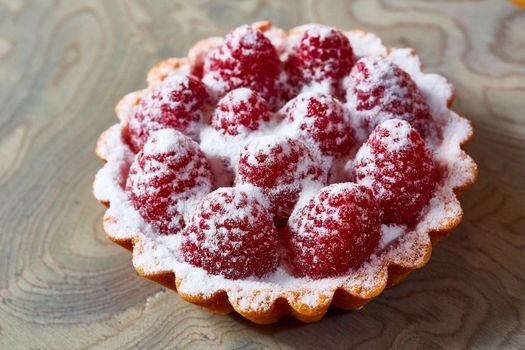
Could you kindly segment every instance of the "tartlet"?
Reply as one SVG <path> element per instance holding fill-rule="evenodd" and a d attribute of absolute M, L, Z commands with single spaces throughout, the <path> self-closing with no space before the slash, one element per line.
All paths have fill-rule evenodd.
<path fill-rule="evenodd" d="M 224 39 L 217 37 L 200 41 L 190 50 L 187 58 L 170 58 L 154 66 L 147 75 L 148 88 L 125 95 L 115 109 L 120 122 L 106 130 L 98 139 L 96 154 L 106 163 L 94 179 L 94 196 L 107 207 L 103 222 L 108 238 L 133 252 L 133 264 L 138 274 L 178 292 L 183 299 L 221 314 L 235 311 L 254 322 L 267 325 L 289 315 L 307 323 L 321 319 L 331 305 L 348 310 L 360 307 L 428 262 L 433 245 L 460 223 L 463 213 L 457 196 L 476 181 L 477 165 L 462 149 L 474 135 L 469 121 L 449 109 L 454 99 L 453 87 L 441 76 L 421 72 L 421 61 L 412 49 L 385 48 L 376 35 L 359 30 L 343 32 L 324 26 L 306 24 L 287 33 L 265 21 L 238 28 Z M 223 64 L 246 48 L 263 35 L 265 42 L 254 44 L 262 58 L 238 77 L 230 66 L 226 75 Z M 397 167 L 391 182 L 410 181 L 409 186 L 392 187 L 384 180 L 391 176 L 381 162 L 385 158 Z M 151 112 L 152 108 L 192 117 L 164 122 L 164 112 Z M 151 168 L 170 178 L 168 183 L 151 179 Z M 228 244 L 238 229 L 242 241 Z M 167 187 L 175 191 L 157 200 Z M 409 161 L 398 153 L 410 149 Z M 182 86 L 186 91 L 180 96 L 173 93 Z M 209 233 L 209 224 L 223 228 Z M 268 165 L 258 158 L 263 156 L 273 161 Z M 237 227 L 244 219 L 252 225 Z M 235 230 L 224 230 L 233 221 Z M 157 103 L 170 100 L 169 107 Z M 332 204 L 343 197 L 343 204 Z"/>

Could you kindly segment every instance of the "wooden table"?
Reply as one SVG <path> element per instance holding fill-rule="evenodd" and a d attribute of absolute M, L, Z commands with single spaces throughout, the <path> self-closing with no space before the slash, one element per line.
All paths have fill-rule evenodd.
<path fill-rule="evenodd" d="M 145 1 L 46 1 L 0 0 L 0 349 L 169 348 L 319 348 L 489 348 L 525 348 L 525 11 L 505 1 L 293 1 L 247 1 L 232 3 L 209 1 L 172 1 L 149 3 Z M 345 28 L 362 28 L 379 34 L 389 46 L 414 46 L 426 64 L 426 70 L 446 75 L 457 89 L 456 110 L 472 119 L 477 136 L 467 150 L 479 164 L 479 182 L 461 198 L 466 213 L 462 225 L 436 248 L 430 263 L 397 287 L 387 291 L 362 310 L 349 313 L 333 310 L 321 322 L 305 325 L 290 319 L 271 326 L 257 326 L 236 315 L 215 316 L 181 300 L 176 294 L 135 275 L 128 252 L 105 239 L 101 224 L 104 208 L 92 197 L 91 184 L 100 164 L 93 153 L 96 139 L 102 131 L 116 121 L 112 108 L 123 94 L 143 87 L 147 68 L 165 57 L 183 55 L 196 40 L 213 35 L 221 35 L 237 25 L 266 18 L 287 29 L 304 22 L 319 22 Z"/>

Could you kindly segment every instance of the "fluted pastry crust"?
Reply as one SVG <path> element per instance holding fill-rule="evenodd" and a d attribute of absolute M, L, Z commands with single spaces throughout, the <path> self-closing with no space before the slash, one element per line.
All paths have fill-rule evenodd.
<path fill-rule="evenodd" d="M 283 287 L 283 292 L 276 293 L 265 286 L 260 289 L 250 287 L 243 291 L 243 280 L 237 281 L 235 288 L 218 288 L 212 291 L 208 288 L 200 294 L 193 288 L 185 288 L 187 272 L 181 273 L 154 259 L 164 256 L 160 253 L 153 259 L 144 259 L 145 254 L 156 255 L 152 251 L 164 249 L 160 243 L 151 241 L 148 235 L 135 229 L 127 233 L 128 227 L 119 213 L 111 210 L 118 198 L 107 188 L 121 185 L 115 170 L 128 167 L 133 155 L 122 140 L 122 125 L 126 124 L 127 117 L 139 102 L 145 90 L 134 92 L 127 95 L 116 105 L 116 114 L 122 122 L 106 130 L 98 140 L 96 153 L 107 164 L 97 175 L 94 185 L 94 193 L 98 200 L 108 208 L 104 218 L 104 229 L 109 239 L 133 252 L 133 260 L 135 268 L 139 274 L 179 293 L 186 300 L 218 313 L 235 311 L 256 323 L 263 324 L 273 323 L 285 316 L 290 315 L 304 322 L 312 322 L 321 319 L 331 305 L 347 310 L 359 308 L 378 295 L 386 288 L 399 283 L 413 270 L 424 266 L 431 256 L 432 246 L 459 224 L 462 218 L 462 212 L 457 196 L 474 183 L 477 176 L 477 167 L 473 160 L 462 150 L 474 135 L 469 122 L 449 109 L 454 99 L 454 90 L 441 76 L 421 73 L 421 65 L 414 51 L 403 49 L 386 49 L 374 35 L 359 30 L 345 33 L 351 38 L 373 45 L 380 54 L 408 61 L 409 74 L 418 76 L 414 79 L 418 84 L 430 84 L 424 89 L 426 94 L 439 94 L 445 105 L 447 117 L 446 130 L 442 148 L 452 153 L 441 155 L 442 166 L 450 171 L 459 167 L 460 174 L 444 181 L 442 187 L 450 190 L 451 195 L 443 195 L 439 222 L 420 229 L 416 237 L 428 239 L 416 239 L 408 245 L 413 248 L 414 257 L 383 258 L 373 269 L 357 271 L 351 278 L 341 279 L 341 283 L 327 283 L 327 289 L 296 286 Z M 202 62 L 204 52 L 220 43 L 221 38 L 211 38 L 199 42 L 190 51 L 188 58 L 170 58 L 153 66 L 146 78 L 150 88 L 172 74 L 186 74 Z M 259 22 L 253 25 L 263 31 L 272 31 L 274 45 L 285 45 L 287 34 L 267 22 Z M 290 30 L 289 35 L 302 31 L 300 27 Z M 360 47 L 356 47 L 356 52 L 359 56 Z M 368 272 L 370 276 L 359 276 Z"/>

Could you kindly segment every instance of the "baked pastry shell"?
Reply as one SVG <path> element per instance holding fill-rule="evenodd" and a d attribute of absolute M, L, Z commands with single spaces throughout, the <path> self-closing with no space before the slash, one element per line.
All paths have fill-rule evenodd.
<path fill-rule="evenodd" d="M 134 265 L 138 274 L 179 293 L 182 298 L 189 302 L 203 307 L 213 312 L 224 314 L 235 311 L 251 321 L 260 324 L 268 324 L 273 323 L 286 316 L 292 316 L 304 322 L 312 322 L 320 320 L 331 306 L 347 310 L 358 309 L 380 294 L 384 289 L 398 284 L 411 272 L 424 266 L 430 258 L 433 246 L 443 238 L 461 222 L 463 214 L 461 210 L 460 213 L 444 213 L 442 222 L 438 225 L 438 229 L 428 231 L 429 241 L 424 250 L 424 254 L 416 263 L 412 261 L 388 264 L 377 277 L 383 280 L 373 288 L 350 289 L 342 287 L 334 289 L 332 294 L 319 296 L 315 304 L 301 302 L 301 298 L 307 291 L 300 288 L 295 289 L 285 297 L 279 297 L 272 301 L 269 307 L 261 308 L 239 307 L 238 303 L 231 301 L 226 290 L 218 290 L 213 293 L 186 293 L 179 288 L 183 280 L 177 277 L 177 271 L 146 271 L 141 265 Z M 147 76 L 147 84 L 151 87 L 163 80 L 172 73 L 189 73 L 194 65 L 200 64 L 204 52 L 220 43 L 221 38 L 210 38 L 199 42 L 191 49 L 188 58 L 170 58 L 159 63 L 152 67 Z M 124 238 L 114 235 L 112 229 L 119 219 L 107 212 L 103 218 L 105 232 L 108 238 L 136 255 L 142 254 L 143 245 L 138 235 L 131 234 Z M 464 181 L 452 187 L 456 199 L 463 191 L 474 183 L 477 177 L 477 165 L 463 150 L 473 137 L 472 127 L 468 121 L 469 128 L 462 139 L 458 141 L 461 151 L 459 156 L 463 157 L 470 163 L 467 168 L 468 176 L 464 176 Z M 144 90 L 128 94 L 117 104 L 115 111 L 122 124 L 126 123 L 125 117 L 130 109 L 139 103 Z M 101 135 L 97 143 L 96 153 L 102 161 L 108 162 L 108 143 L 113 134 L 121 130 L 114 125 Z M 97 195 L 97 178 L 93 185 L 95 194 L 99 201 L 109 209 L 111 202 Z M 272 29 L 271 24 L 265 21 L 253 24 L 263 31 Z M 281 30 L 273 27 L 277 40 L 285 40 L 287 34 Z M 452 88 L 447 103 L 448 108 L 454 102 L 455 94 Z M 352 31 L 353 35 L 367 35 L 362 31 Z M 289 36 L 299 31 L 301 27 L 290 30 Z M 263 294 L 264 290 L 250 292 Z"/>

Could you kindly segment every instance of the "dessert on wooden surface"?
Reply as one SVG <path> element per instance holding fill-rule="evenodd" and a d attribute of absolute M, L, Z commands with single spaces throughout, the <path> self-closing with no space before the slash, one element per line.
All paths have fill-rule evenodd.
<path fill-rule="evenodd" d="M 133 251 L 133 264 L 139 274 L 177 291 L 184 299 L 219 313 L 236 312 L 257 323 L 272 323 L 289 314 L 307 323 L 321 319 L 330 305 L 346 309 L 359 308 L 412 271 L 423 266 L 431 256 L 432 245 L 459 224 L 463 214 L 457 196 L 476 180 L 476 164 L 461 148 L 473 137 L 469 121 L 449 109 L 454 97 L 453 89 L 442 76 L 421 72 L 421 62 L 412 49 L 385 48 L 375 35 L 358 30 L 347 32 L 317 24 L 300 26 L 287 33 L 266 21 L 238 27 L 223 38 L 210 38 L 197 43 L 185 58 L 171 58 L 154 66 L 147 76 L 148 88 L 126 95 L 115 108 L 120 122 L 102 134 L 97 145 L 97 155 L 106 162 L 95 178 L 94 196 L 108 207 L 103 221 L 108 238 Z"/>

